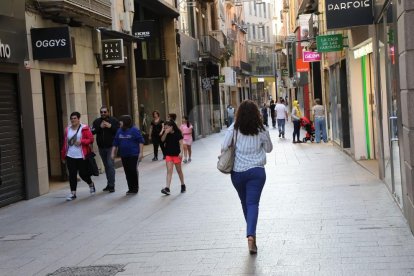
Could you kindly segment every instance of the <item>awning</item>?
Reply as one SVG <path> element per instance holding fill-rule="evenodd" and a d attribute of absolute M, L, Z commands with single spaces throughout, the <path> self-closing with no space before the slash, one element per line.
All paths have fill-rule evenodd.
<path fill-rule="evenodd" d="M 176 18 L 180 15 L 178 9 L 173 6 L 172 6 L 163 0 L 139 0 L 139 4 L 148 9 L 152 11 L 158 15 L 162 15 L 168 17 Z"/>
<path fill-rule="evenodd" d="M 136 37 L 125 33 L 107 29 L 102 27 L 97 29 L 97 30 L 101 32 L 102 37 L 105 39 L 117 38 L 121 38 L 125 41 L 130 42 L 134 42 L 139 41 Z"/>

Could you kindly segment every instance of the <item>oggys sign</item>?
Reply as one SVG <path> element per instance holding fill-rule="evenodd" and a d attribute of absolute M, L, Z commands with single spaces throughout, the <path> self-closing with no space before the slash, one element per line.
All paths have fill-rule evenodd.
<path fill-rule="evenodd" d="M 31 35 L 33 54 L 33 59 L 37 60 L 58 59 L 66 59 L 72 58 L 72 50 L 70 36 L 68 27 L 58 27 L 54 28 L 31 28 Z"/>
<path fill-rule="evenodd" d="M 348 28 L 356 26 L 369 25 L 373 24 L 374 20 L 373 11 L 373 0 L 325 0 L 325 6 L 327 25 L 327 30 L 336 29 L 341 29 Z"/>

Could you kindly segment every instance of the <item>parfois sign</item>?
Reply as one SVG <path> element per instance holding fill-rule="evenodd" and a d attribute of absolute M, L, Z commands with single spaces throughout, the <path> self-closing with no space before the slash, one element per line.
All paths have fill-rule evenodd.
<path fill-rule="evenodd" d="M 373 0 L 326 0 L 325 5 L 327 25 L 327 30 L 333 29 L 337 29 L 348 28 L 356 26 L 369 25 L 373 24 L 374 20 L 373 11 Z"/>

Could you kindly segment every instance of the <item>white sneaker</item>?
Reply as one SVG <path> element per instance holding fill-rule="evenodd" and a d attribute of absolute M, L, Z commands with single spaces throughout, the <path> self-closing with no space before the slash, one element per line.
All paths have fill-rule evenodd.
<path fill-rule="evenodd" d="M 66 198 L 67 201 L 71 201 L 75 199 L 76 199 L 76 195 L 71 193 L 72 194 L 69 194 Z"/>
<path fill-rule="evenodd" d="M 94 195 L 96 191 L 94 183 L 92 181 L 92 185 L 90 187 L 90 194 L 93 195 Z"/>

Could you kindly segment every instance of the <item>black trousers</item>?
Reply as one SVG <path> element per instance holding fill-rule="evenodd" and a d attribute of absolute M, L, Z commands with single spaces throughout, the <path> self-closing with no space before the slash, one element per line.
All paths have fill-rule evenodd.
<path fill-rule="evenodd" d="M 295 141 L 295 136 L 297 137 L 297 141 L 300 141 L 300 121 L 298 120 L 294 120 L 293 122 L 294 126 L 293 137 L 293 141 Z"/>
<path fill-rule="evenodd" d="M 138 171 L 137 166 L 138 160 L 138 156 L 131 156 L 129 157 L 121 157 L 122 163 L 124 169 L 129 191 L 134 192 L 138 192 L 139 187 L 138 180 Z"/>
<path fill-rule="evenodd" d="M 272 126 L 275 127 L 276 125 L 276 119 L 275 112 L 271 112 L 271 114 Z"/>
<path fill-rule="evenodd" d="M 165 156 L 165 150 L 164 143 L 161 142 L 161 140 L 153 139 L 152 138 L 154 153 L 154 157 L 157 157 L 158 159 L 158 148 L 160 147 L 164 158 Z"/>
<path fill-rule="evenodd" d="M 91 175 L 90 176 L 88 161 L 81 158 L 72 158 L 67 156 L 66 158 L 66 162 L 69 174 L 69 180 L 71 191 L 76 191 L 77 187 L 77 175 L 79 171 L 79 175 L 83 181 L 85 181 L 88 185 L 92 184 Z"/>

